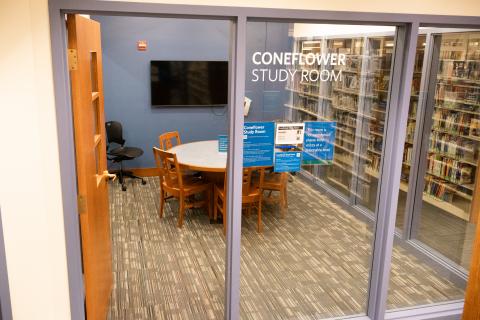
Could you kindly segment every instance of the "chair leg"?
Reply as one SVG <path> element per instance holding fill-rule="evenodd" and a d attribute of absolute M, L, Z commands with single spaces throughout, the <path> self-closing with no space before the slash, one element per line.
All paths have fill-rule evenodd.
<path fill-rule="evenodd" d="M 207 191 L 207 200 L 206 204 L 207 204 L 208 215 L 210 220 L 212 219 L 212 190 L 210 187 Z"/>
<path fill-rule="evenodd" d="M 262 202 L 260 198 L 260 201 L 258 203 L 258 221 L 257 230 L 260 234 L 262 231 Z"/>
<path fill-rule="evenodd" d="M 223 231 L 225 237 L 226 235 L 226 228 L 227 218 L 225 212 L 224 212 L 222 221 L 223 223 Z"/>
<path fill-rule="evenodd" d="M 178 227 L 182 229 L 184 216 L 185 208 L 185 198 L 183 194 L 179 196 L 179 214 Z"/>
<path fill-rule="evenodd" d="M 218 204 L 218 199 L 216 190 L 214 190 L 213 199 L 213 219 L 216 223 L 218 216 L 218 207 L 217 202 Z"/>
<path fill-rule="evenodd" d="M 222 211 L 223 219 L 222 218 L 223 223 L 224 235 L 226 236 L 227 217 L 226 206 L 226 202 L 224 197 L 222 200 L 222 207 L 223 213 Z"/>
<path fill-rule="evenodd" d="M 279 192 L 278 207 L 280 208 L 281 216 L 283 219 L 285 216 L 285 201 L 284 194 L 283 190 L 280 189 Z"/>
<path fill-rule="evenodd" d="M 247 206 L 246 211 L 247 217 L 250 217 L 251 213 L 252 204 L 250 202 Z"/>
<path fill-rule="evenodd" d="M 161 188 L 160 193 L 160 197 L 159 214 L 160 218 L 164 217 L 163 216 L 163 214 L 165 199 L 165 194 L 163 190 Z"/>
<path fill-rule="evenodd" d="M 122 191 L 126 191 L 127 190 L 125 180 L 123 166 L 123 161 L 120 161 L 120 165 L 119 178 L 119 183 L 120 183 L 122 187 Z"/>

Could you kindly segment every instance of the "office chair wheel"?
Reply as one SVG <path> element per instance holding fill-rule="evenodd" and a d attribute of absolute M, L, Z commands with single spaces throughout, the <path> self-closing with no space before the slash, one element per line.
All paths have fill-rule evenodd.
<path fill-rule="evenodd" d="M 122 191 L 126 191 L 127 189 L 126 185 L 122 185 Z"/>
<path fill-rule="evenodd" d="M 141 179 L 141 181 L 142 185 L 146 185 L 147 182 L 143 179 Z"/>

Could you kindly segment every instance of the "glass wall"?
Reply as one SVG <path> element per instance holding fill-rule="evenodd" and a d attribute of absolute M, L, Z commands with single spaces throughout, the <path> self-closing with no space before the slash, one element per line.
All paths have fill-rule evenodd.
<path fill-rule="evenodd" d="M 480 212 L 480 186 L 478 172 L 480 145 L 480 32 L 449 32 L 432 35 L 434 43 L 439 43 L 438 69 L 433 71 L 435 84 L 435 92 L 429 92 L 434 98 L 432 119 L 431 123 L 426 123 L 425 133 L 429 136 L 428 145 L 425 143 L 426 154 L 420 155 L 426 159 L 424 178 L 424 195 L 417 228 L 413 227 L 413 236 L 464 268 L 468 271 L 471 255 L 471 249 L 475 228 Z"/>
<path fill-rule="evenodd" d="M 241 317 L 247 319 L 296 318 L 325 318 L 366 313 L 374 233 L 374 216 L 385 125 L 395 32 L 395 27 L 257 22 L 248 22 L 247 35 L 247 55 L 244 145 L 244 171 L 241 264 Z M 268 139 L 274 143 L 274 153 L 271 158 L 263 153 L 255 160 L 250 159 L 253 152 L 258 154 Z M 257 128 L 264 139 L 257 146 L 258 150 L 251 151 Z M 256 192 L 261 192 L 261 199 L 255 198 Z"/>
<path fill-rule="evenodd" d="M 389 297 L 389 308 L 426 304 L 463 298 L 470 263 L 474 234 L 479 215 L 480 187 L 478 171 L 480 147 L 479 131 L 480 115 L 480 32 L 475 31 L 435 28 L 422 28 L 418 40 L 416 62 L 412 88 L 412 94 L 404 153 L 396 227 L 403 228 L 405 241 L 400 241 L 394 246 Z M 418 260 L 426 263 L 420 270 L 416 264 L 395 258 L 396 252 L 415 252 Z M 429 273 L 429 277 L 437 277 L 437 282 L 419 287 L 419 270 Z M 419 294 L 415 296 L 406 296 L 399 293 L 405 287 L 416 288 Z M 444 268 L 445 264 L 451 265 L 449 269 Z"/>

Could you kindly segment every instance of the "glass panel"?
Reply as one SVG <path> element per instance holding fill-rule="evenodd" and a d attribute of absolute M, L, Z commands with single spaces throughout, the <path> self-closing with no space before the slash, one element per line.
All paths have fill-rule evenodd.
<path fill-rule="evenodd" d="M 243 201 L 241 280 L 241 317 L 247 319 L 296 318 L 324 318 L 366 313 L 371 262 L 378 175 L 382 152 L 395 31 L 395 27 L 259 22 L 248 22 L 247 35 L 247 67 L 246 96 L 250 105 L 245 117 L 244 148 L 244 168 L 256 167 L 251 174 L 245 169 Z M 267 141 L 274 141 L 274 158 L 268 163 L 257 164 L 251 162 L 252 148 L 273 148 Z M 261 127 L 263 140 L 255 146 L 251 143 L 256 139 L 254 126 Z M 262 199 L 256 197 L 257 187 L 261 189 Z M 276 128 L 270 135 L 268 128 Z"/>
<path fill-rule="evenodd" d="M 439 35 L 440 47 L 439 65 L 436 82 L 435 102 L 430 133 L 425 176 L 424 196 L 417 233 L 418 239 L 464 268 L 469 269 L 472 243 L 476 224 L 480 210 L 480 183 L 477 182 L 479 161 L 480 143 L 480 32 L 466 32 L 462 33 L 446 33 Z"/>
<path fill-rule="evenodd" d="M 417 56 L 412 88 L 412 94 L 405 146 L 396 227 L 404 227 L 404 215 L 411 215 L 411 230 L 403 236 L 408 240 L 397 239 L 393 250 L 392 269 L 388 300 L 388 307 L 392 309 L 459 299 L 464 298 L 465 276 L 468 272 L 474 235 L 479 212 L 480 188 L 478 172 L 480 145 L 478 125 L 480 117 L 480 32 L 437 28 L 421 28 L 417 48 Z M 425 92 L 419 92 L 418 85 L 422 63 L 428 63 L 432 73 L 420 75 L 426 81 Z M 406 259 L 402 255 L 405 251 L 415 255 L 416 259 Z M 410 190 L 407 183 L 413 178 L 416 191 Z M 412 141 L 416 130 L 423 130 L 418 139 Z M 418 93 L 424 100 L 416 104 Z M 407 206 L 407 196 L 413 204 Z M 418 170 L 418 174 L 412 173 L 410 169 Z M 435 87 L 431 92 L 426 88 Z M 414 157 L 414 151 L 420 155 Z M 447 270 L 445 264 L 451 265 Z"/>

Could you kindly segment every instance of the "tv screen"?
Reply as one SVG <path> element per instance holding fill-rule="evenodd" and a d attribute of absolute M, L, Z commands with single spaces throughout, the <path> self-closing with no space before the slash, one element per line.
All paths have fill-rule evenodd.
<path fill-rule="evenodd" d="M 151 61 L 151 102 L 152 106 L 207 106 L 226 105 L 228 100 L 228 61 Z"/>

